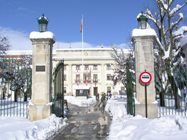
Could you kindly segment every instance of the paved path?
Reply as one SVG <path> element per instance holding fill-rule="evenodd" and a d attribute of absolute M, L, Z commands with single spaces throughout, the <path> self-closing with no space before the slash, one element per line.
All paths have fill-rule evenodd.
<path fill-rule="evenodd" d="M 56 136 L 53 140 L 106 140 L 109 132 L 110 121 L 110 117 L 105 113 L 102 113 L 97 106 L 97 105 L 89 107 L 80 107 L 73 105 L 69 105 L 70 111 L 70 116 L 68 119 L 68 125 L 60 134 Z"/>

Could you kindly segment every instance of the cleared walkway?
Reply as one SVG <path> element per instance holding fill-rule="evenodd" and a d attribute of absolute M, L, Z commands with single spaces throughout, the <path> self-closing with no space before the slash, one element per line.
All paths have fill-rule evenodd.
<path fill-rule="evenodd" d="M 60 134 L 56 136 L 53 140 L 107 140 L 107 137 L 109 133 L 110 119 L 110 118 L 107 114 L 100 111 L 97 105 L 89 107 L 80 107 L 73 105 L 70 104 L 69 106 L 70 110 L 70 115 L 68 119 L 68 125 Z"/>

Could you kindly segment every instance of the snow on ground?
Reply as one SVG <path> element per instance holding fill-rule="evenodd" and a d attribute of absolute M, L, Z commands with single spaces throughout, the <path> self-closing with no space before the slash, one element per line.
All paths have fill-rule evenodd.
<path fill-rule="evenodd" d="M 125 105 L 126 104 L 124 96 L 115 96 L 114 98 L 114 96 L 109 100 L 108 100 L 106 105 L 105 107 L 105 111 L 109 113 L 111 117 L 112 116 L 113 116 L 113 120 L 119 119 L 122 118 L 127 115 L 127 113 Z"/>
<path fill-rule="evenodd" d="M 0 139 L 3 140 L 45 140 L 55 135 L 61 129 L 66 126 L 66 119 L 59 118 L 54 115 L 51 115 L 49 118 L 32 122 L 25 118 L 7 117 L 0 117 Z"/>
<path fill-rule="evenodd" d="M 49 118 L 32 122 L 25 118 L 17 117 L 0 117 L 0 140 L 44 140 L 48 139 L 52 137 L 56 134 L 61 130 L 64 129 L 67 125 L 66 121 L 67 121 L 66 117 L 65 119 L 54 116 L 56 115 L 51 115 Z M 86 99 L 88 98 L 78 98 L 71 96 L 65 96 L 65 100 L 66 99 L 71 103 L 80 106 L 86 106 L 86 107 L 95 103 L 96 101 L 97 100 L 93 97 Z"/>
<path fill-rule="evenodd" d="M 110 129 L 109 140 L 177 140 L 185 140 L 187 137 L 187 119 L 186 117 L 174 116 L 167 116 L 159 118 L 152 119 L 148 119 L 138 115 L 134 117 L 133 116 L 125 115 L 127 114 L 125 109 L 124 109 L 126 102 L 125 104 L 125 99 L 120 97 L 116 97 L 109 100 L 108 101 L 105 110 L 110 113 L 113 117 L 112 122 Z"/>
<path fill-rule="evenodd" d="M 86 107 L 91 105 L 95 103 L 96 103 L 96 99 L 94 95 L 94 97 L 89 97 L 88 100 L 85 96 L 83 97 L 79 96 L 81 97 L 77 96 L 79 97 L 71 96 L 65 96 L 64 98 L 68 101 L 66 102 L 82 107 Z"/>
<path fill-rule="evenodd" d="M 108 140 L 168 140 L 166 139 L 173 140 L 185 140 L 187 137 L 187 118 L 178 116 L 169 116 L 153 119 L 148 119 L 138 115 L 134 117 L 127 114 L 125 107 L 126 105 L 126 98 L 123 96 L 115 96 L 108 100 L 105 109 L 108 113 L 109 112 L 113 119 L 110 127 L 110 131 Z M 5 140 L 45 140 L 53 136 L 66 126 L 66 119 L 59 118 L 52 114 L 49 118 L 37 121 L 32 122 L 27 119 L 23 118 L 16 118 L 0 117 L 0 139 Z M 88 106 L 96 102 L 95 98 L 80 98 L 69 96 L 65 96 L 69 103 L 75 104 L 79 106 Z"/>

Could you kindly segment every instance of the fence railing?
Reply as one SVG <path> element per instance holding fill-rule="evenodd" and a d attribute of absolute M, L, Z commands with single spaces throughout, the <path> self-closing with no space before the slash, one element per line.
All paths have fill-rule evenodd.
<path fill-rule="evenodd" d="M 31 96 L 31 81 L 32 73 L 31 66 L 30 61 L 31 63 L 31 56 L 30 58 L 25 56 L 26 57 L 18 58 L 6 58 L 0 57 L 0 116 L 7 116 L 11 117 L 12 116 L 23 117 L 27 117 L 28 115 L 28 102 Z"/>
<path fill-rule="evenodd" d="M 175 105 L 175 101 L 174 96 L 165 96 L 164 100 L 165 106 L 160 106 L 160 99 L 157 99 L 158 103 L 158 117 L 169 115 L 176 115 L 183 116 L 187 116 L 187 104 L 185 98 L 186 97 L 181 97 L 180 99 L 180 103 L 179 108 L 176 109 Z"/>

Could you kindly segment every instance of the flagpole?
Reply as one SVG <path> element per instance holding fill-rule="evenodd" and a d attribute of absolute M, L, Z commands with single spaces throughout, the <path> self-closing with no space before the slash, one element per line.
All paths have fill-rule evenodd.
<path fill-rule="evenodd" d="M 84 25 L 83 16 L 82 14 L 81 23 L 81 34 L 82 38 L 81 43 L 82 49 L 81 53 L 82 57 L 82 69 L 83 67 L 83 54 L 84 42 L 84 38 L 83 34 L 84 30 Z"/>

